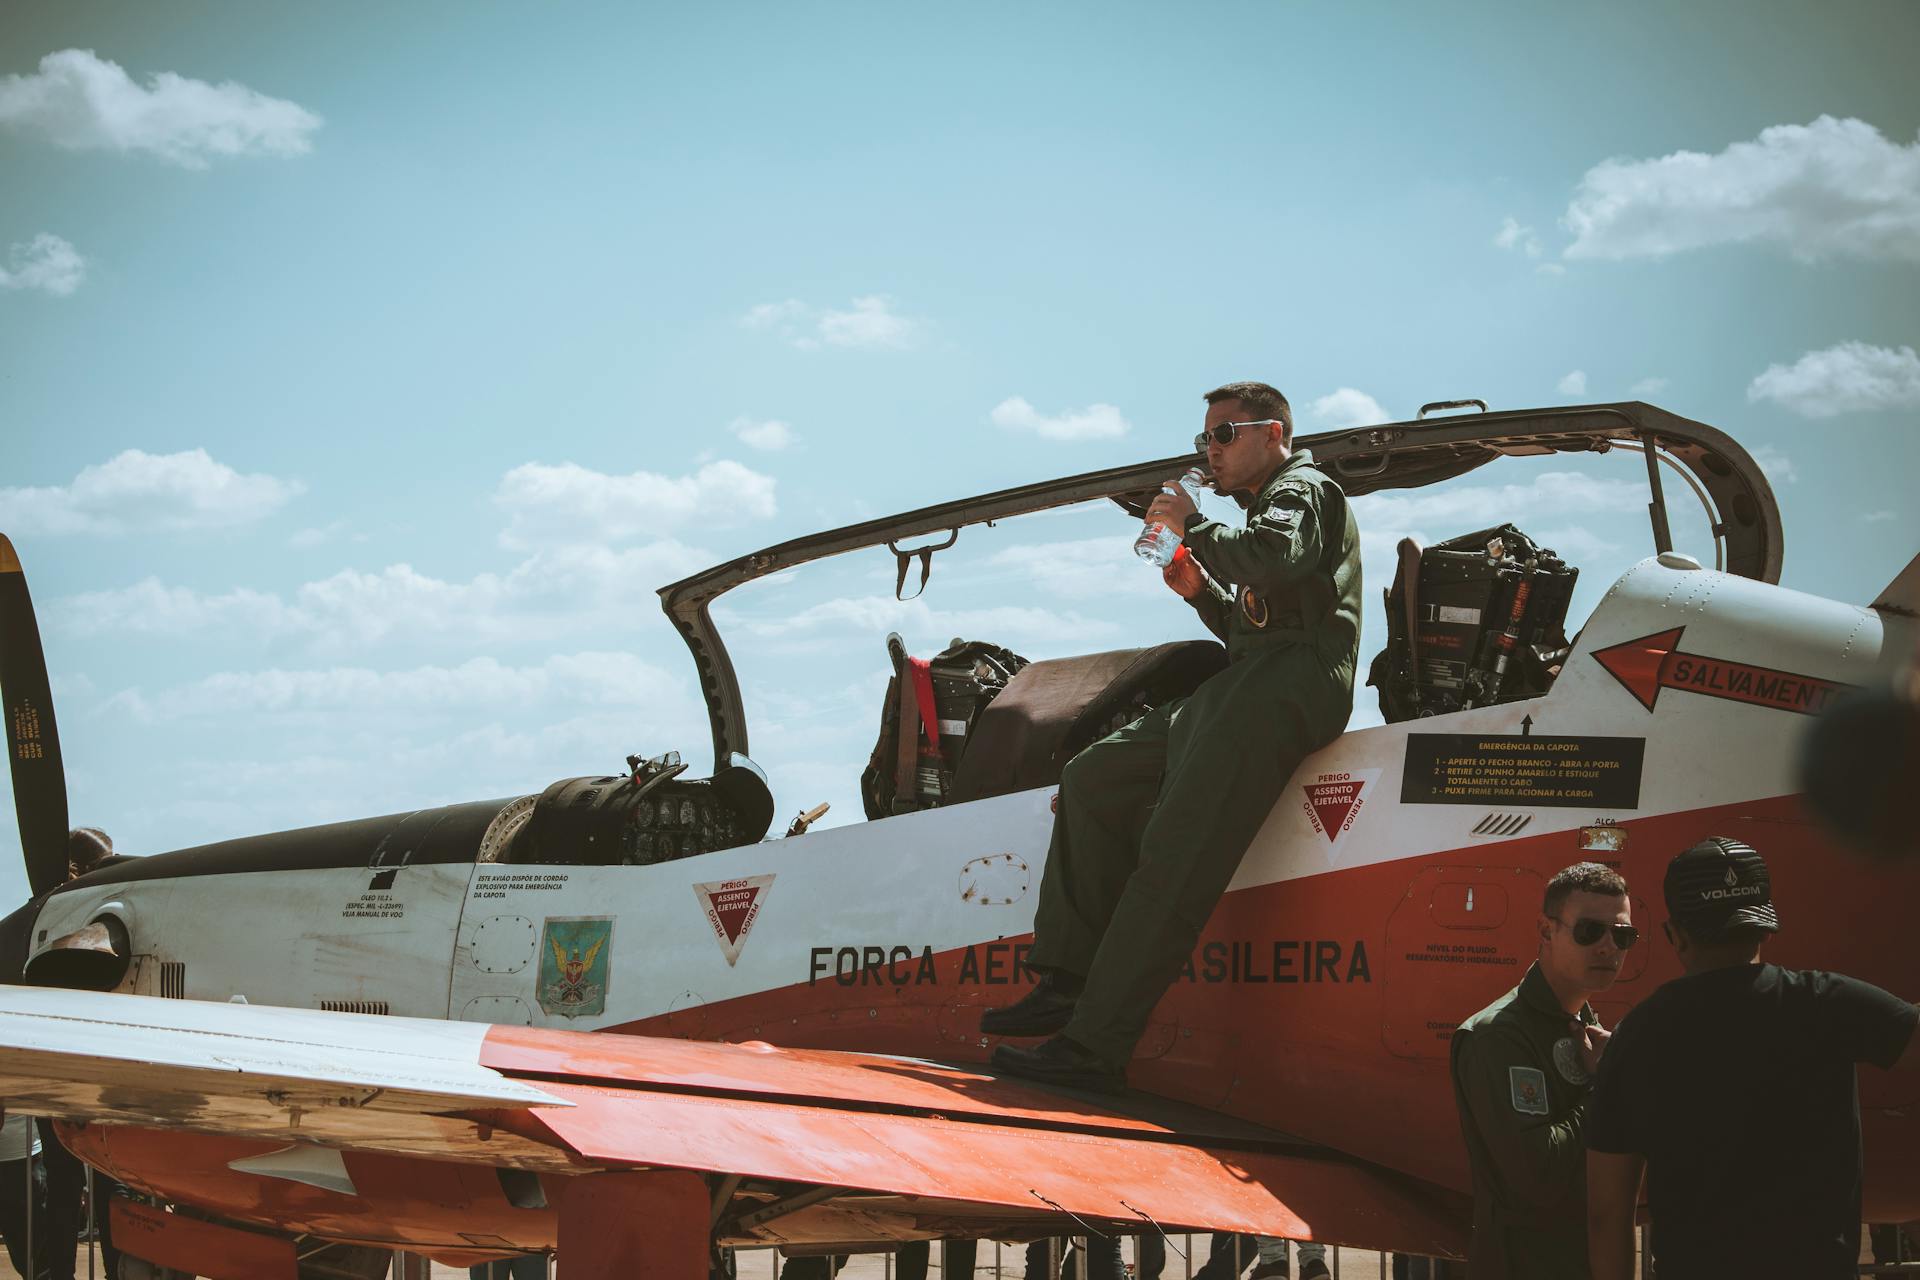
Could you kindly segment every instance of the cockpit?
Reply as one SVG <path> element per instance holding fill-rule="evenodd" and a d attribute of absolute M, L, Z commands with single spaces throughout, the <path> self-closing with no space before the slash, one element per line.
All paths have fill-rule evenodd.
<path fill-rule="evenodd" d="M 765 776 L 747 756 L 747 729 L 740 687 L 709 606 L 734 587 L 808 562 L 882 546 L 897 558 L 896 594 L 917 566 L 923 588 L 936 553 L 952 546 L 961 529 L 1092 500 L 1107 500 L 1137 519 L 1162 480 L 1191 459 L 1170 458 L 1023 486 L 796 539 L 732 561 L 661 589 L 663 609 L 692 651 L 707 707 L 717 768 L 706 778 L 689 778 L 679 758 L 630 759 L 626 776 L 566 780 L 504 809 L 483 844 L 483 861 L 651 864 L 761 840 L 771 830 L 774 802 Z M 895 635 L 886 641 L 886 686 L 873 750 L 859 781 L 867 821 L 1050 786 L 1078 750 L 1166 701 L 1188 695 L 1228 660 L 1213 640 L 1189 640 L 1031 661 L 989 636 L 959 638 L 940 652 L 913 655 Z M 1386 640 L 1360 668 L 1388 723 L 1539 697 L 1549 691 L 1570 649 L 1566 618 L 1580 571 L 1542 541 L 1489 510 L 1486 524 L 1426 545 L 1402 540 L 1385 596 Z M 1428 410 L 1478 402 L 1452 402 L 1425 408 L 1417 420 L 1300 437 L 1351 496 L 1423 486 L 1460 476 L 1497 459 L 1627 451 L 1645 456 L 1654 551 L 1671 553 L 1661 467 L 1682 479 L 1705 507 L 1718 568 L 1770 582 L 1779 578 L 1781 537 L 1777 507 L 1759 466 L 1737 443 L 1714 429 L 1642 403 L 1427 418 Z M 803 813 L 787 834 L 803 832 L 810 818 Z"/>

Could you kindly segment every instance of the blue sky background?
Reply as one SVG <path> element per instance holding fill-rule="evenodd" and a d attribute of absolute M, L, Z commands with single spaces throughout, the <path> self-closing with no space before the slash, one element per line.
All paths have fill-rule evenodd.
<path fill-rule="evenodd" d="M 54 676 L 74 813 L 134 853 L 310 822 L 525 791 L 672 747 L 705 765 L 707 736 L 686 654 L 659 615 L 654 589 L 718 559 L 869 515 L 1174 451 L 1198 425 L 1202 390 L 1237 377 L 1270 379 L 1293 396 L 1303 429 L 1411 414 L 1422 401 L 1477 394 L 1504 408 L 1641 397 L 1730 431 L 1769 465 L 1787 522 L 1786 584 L 1862 603 L 1919 549 L 1920 96 L 1910 71 L 1920 12 L 1913 4 L 965 6 L 80 6 L 14 2 L 0 10 L 0 517 L 28 567 Z M 886 630 L 925 653 L 964 633 L 1041 657 L 1196 633 L 1188 612 L 1127 558 L 1125 520 L 1094 508 L 966 535 L 918 606 L 894 606 L 884 552 L 742 590 L 723 611 L 782 816 L 826 798 L 849 821 L 884 682 Z M 1648 545 L 1636 459 L 1509 468 L 1362 508 L 1374 596 L 1395 536 L 1442 537 L 1510 517 L 1583 566 L 1576 619 Z M 12 829 L 0 837 L 0 901 L 25 896 Z"/>

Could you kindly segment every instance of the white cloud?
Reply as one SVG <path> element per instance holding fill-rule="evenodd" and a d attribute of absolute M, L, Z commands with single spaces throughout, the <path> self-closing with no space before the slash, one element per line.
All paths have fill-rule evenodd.
<path fill-rule="evenodd" d="M 1598 569 L 1602 580 L 1623 571 L 1633 559 L 1632 555 L 1621 558 L 1622 545 L 1604 536 L 1589 524 L 1563 525 L 1557 526 L 1544 522 L 1553 519 L 1552 513 L 1543 513 L 1538 519 L 1520 527 L 1542 547 L 1550 549 L 1569 563 L 1589 571 Z M 1608 526 L 1606 532 L 1619 532 L 1619 526 Z M 1646 505 L 1642 501 L 1640 508 L 1643 512 Z"/>
<path fill-rule="evenodd" d="M 504 573 L 482 573 L 462 582 L 437 579 L 402 563 L 373 574 L 349 570 L 301 586 L 290 601 L 294 625 L 328 645 L 357 641 L 369 645 L 398 634 L 467 636 L 489 642 L 514 640 L 543 627 L 557 634 L 583 634 L 660 616 L 652 589 L 709 563 L 710 555 L 672 540 L 621 550 L 589 545 L 560 547 L 535 554 Z"/>
<path fill-rule="evenodd" d="M 0 519 L 11 532 L 115 534 L 136 531 L 172 531 L 226 527 L 253 522 L 275 511 L 302 490 L 302 485 L 263 474 L 244 475 L 212 459 L 203 448 L 159 456 L 127 449 L 105 463 L 83 468 L 69 486 L 0 488 Z"/>
<path fill-rule="evenodd" d="M 1824 418 L 1852 412 L 1867 412 L 1920 407 L 1920 357 L 1912 346 L 1890 349 L 1853 341 L 1805 354 L 1791 366 L 1773 364 L 1750 383 L 1746 395 L 1750 402 L 1770 401 L 1805 417 Z"/>
<path fill-rule="evenodd" d="M 1167 592 L 1159 574 L 1145 568 L 1132 554 L 1132 545 L 1138 533 L 1137 528 L 1111 535 L 1007 548 L 989 556 L 984 564 L 997 575 L 1016 575 L 1030 583 L 1034 597 L 1053 600 L 1085 600 L 1108 601 L 1124 596 L 1159 598 Z"/>
<path fill-rule="evenodd" d="M 1316 422 L 1330 429 L 1339 429 L 1383 423 L 1391 420 L 1391 415 L 1370 395 L 1350 387 L 1342 387 L 1311 402 L 1308 411 Z"/>
<path fill-rule="evenodd" d="M 709 462 L 688 476 L 673 477 L 645 471 L 615 476 L 572 464 L 525 463 L 506 473 L 494 495 L 494 503 L 509 514 L 509 524 L 498 537 L 503 547 L 518 548 L 569 543 L 608 543 L 660 537 L 695 519 L 708 527 L 770 517 L 776 512 L 775 479 L 731 460 Z"/>
<path fill-rule="evenodd" d="M 967 609 L 936 609 L 920 598 L 902 601 L 879 595 L 828 599 L 796 612 L 761 618 L 727 617 L 726 626 L 755 637 L 843 645 L 853 636 L 870 636 L 876 641 L 895 630 L 908 640 L 910 651 L 919 652 L 931 644 L 936 652 L 955 636 L 988 636 L 1019 651 L 1065 645 L 1085 645 L 1090 639 L 1115 632 L 1114 624 L 1046 607 L 1001 606 Z"/>
<path fill-rule="evenodd" d="M 118 64 L 81 49 L 67 49 L 42 57 L 37 73 L 0 77 L 0 123 L 67 149 L 146 152 L 183 167 L 201 170 L 213 158 L 261 154 L 287 156 L 309 152 L 311 135 L 323 124 L 320 117 L 290 101 L 273 98 L 231 80 L 217 85 L 167 72 L 155 73 L 143 88 Z"/>
<path fill-rule="evenodd" d="M 164 583 L 150 576 L 129 587 L 76 594 L 58 602 L 48 611 L 55 620 L 83 635 L 108 634 L 176 635 L 215 629 L 245 631 L 251 633 L 276 633 L 292 630 L 287 605 L 276 595 L 241 587 L 215 596 Z"/>
<path fill-rule="evenodd" d="M 1665 390 L 1671 381 L 1666 377 L 1649 377 L 1632 384 L 1629 392 L 1637 396 L 1655 395 Z"/>
<path fill-rule="evenodd" d="M 1861 514 L 1860 520 L 1864 523 L 1884 523 L 1896 519 L 1896 514 L 1893 510 L 1878 509 Z"/>
<path fill-rule="evenodd" d="M 807 305 L 796 299 L 788 299 L 782 302 L 756 304 L 742 317 L 741 322 L 744 327 L 759 329 L 777 328 L 795 323 L 808 315 L 810 310 Z"/>
<path fill-rule="evenodd" d="M 745 417 L 738 417 L 730 425 L 729 430 L 745 444 L 752 448 L 763 451 L 780 451 L 789 447 L 795 440 L 790 424 L 780 420 L 755 420 Z"/>
<path fill-rule="evenodd" d="M 328 652 L 357 651 L 397 639 L 441 639 L 470 644 L 522 642 L 545 636 L 628 633 L 635 627 L 661 625 L 661 614 L 651 589 L 710 562 L 708 552 L 670 541 L 621 550 L 595 546 L 563 547 L 534 554 L 505 573 L 481 573 L 463 582 L 437 578 L 400 563 L 373 572 L 349 569 L 306 583 L 286 595 L 243 588 L 208 594 L 148 578 L 126 588 L 78 594 L 55 603 L 48 613 L 63 626 L 84 635 L 186 636 L 217 631 L 260 638 L 304 640 L 311 649 Z"/>
<path fill-rule="evenodd" d="M 819 308 L 796 299 L 756 304 L 739 321 L 746 328 L 772 331 L 797 349 L 812 350 L 824 347 L 905 349 L 915 345 L 925 327 L 924 321 L 895 312 L 891 298 L 881 295 L 868 295 L 852 298 L 847 309 Z"/>
<path fill-rule="evenodd" d="M 1797 481 L 1797 472 L 1791 458 L 1782 450 L 1772 445 L 1762 444 L 1752 450 L 1751 455 L 1764 474 L 1769 480 L 1781 483 L 1792 483 Z"/>
<path fill-rule="evenodd" d="M 1775 244 L 1805 263 L 1835 257 L 1920 261 L 1920 142 L 1898 146 L 1865 121 L 1822 116 L 1808 125 L 1780 125 L 1763 130 L 1756 140 L 1734 143 L 1713 156 L 1684 150 L 1653 160 L 1609 159 L 1588 170 L 1562 220 L 1575 237 L 1565 257 L 1612 259 L 1654 257 L 1723 244 Z"/>
<path fill-rule="evenodd" d="M 1495 246 L 1505 250 L 1522 252 L 1529 258 L 1538 258 L 1542 251 L 1541 243 L 1533 227 L 1520 225 L 1513 217 L 1507 216 L 1492 241 Z"/>
<path fill-rule="evenodd" d="M 683 672 L 665 671 L 628 652 L 569 652 L 519 665 L 485 657 L 389 670 L 355 666 L 225 671 L 155 690 L 133 687 L 91 704 L 79 719 L 112 723 L 115 739 L 138 758 L 166 760 L 129 785 L 75 778 L 75 800 L 125 848 L 142 853 L 246 833 L 475 799 L 536 793 L 556 776 L 614 772 L 625 751 L 680 748 L 699 766 L 707 723 L 693 681 Z"/>
<path fill-rule="evenodd" d="M 63 298 L 76 291 L 84 279 L 86 262 L 70 242 L 57 235 L 43 232 L 27 242 L 17 242 L 10 246 L 7 266 L 0 269 L 0 289 L 13 290 L 35 289 Z"/>
<path fill-rule="evenodd" d="M 853 299 L 851 309 L 845 311 L 827 310 L 821 314 L 817 327 L 819 339 L 830 345 L 853 347 L 906 347 L 912 343 L 919 322 L 892 312 L 890 300 L 882 296 L 873 295 Z"/>
<path fill-rule="evenodd" d="M 1557 384 L 1557 389 L 1561 394 L 1571 396 L 1585 396 L 1589 390 L 1587 376 L 1583 370 L 1575 369 L 1563 376 Z"/>
<path fill-rule="evenodd" d="M 640 706 L 677 691 L 677 679 L 662 669 L 626 653 L 586 652 L 553 656 L 536 665 L 514 667 L 491 657 L 476 657 L 452 666 L 427 665 L 387 672 L 365 667 L 220 672 L 150 697 L 134 689 L 116 696 L 116 705 L 134 715 L 155 720 L 254 713 L 347 713 L 390 715 L 397 712 L 443 716 L 463 711 L 548 710 L 557 705 L 587 701 L 606 706 Z"/>
<path fill-rule="evenodd" d="M 482 572 L 463 580 L 441 579 L 399 562 L 374 571 L 348 568 L 281 594 L 243 587 L 208 593 L 150 578 L 122 588 L 79 594 L 57 602 L 49 614 L 76 633 L 175 636 L 223 632 L 242 639 L 300 642 L 320 652 L 359 651 L 393 640 L 513 643 L 536 637 L 620 632 L 663 625 L 650 589 L 710 562 L 711 553 L 673 539 L 674 530 L 698 519 L 702 526 L 769 516 L 774 512 L 774 480 L 731 461 L 719 461 L 679 478 L 640 472 L 616 477 L 572 465 L 527 464 L 505 474 L 493 498 L 509 518 L 500 543 L 533 552 L 504 572 Z M 43 496 L 66 491 L 0 491 L 0 527 L 17 527 L 15 493 L 31 499 L 27 511 L 60 510 Z M 307 549 L 353 534 L 339 521 L 293 535 L 292 545 Z"/>
<path fill-rule="evenodd" d="M 1053 415 L 1042 414 L 1023 397 L 1013 396 L 1001 402 L 990 413 L 991 422 L 1004 429 L 1031 432 L 1045 439 L 1067 441 L 1113 438 L 1125 435 L 1131 428 L 1117 407 L 1103 403 L 1094 404 L 1080 410 L 1069 410 Z"/>
<path fill-rule="evenodd" d="M 366 533 L 356 530 L 347 520 L 335 520 L 323 526 L 302 528 L 288 537 L 288 545 L 295 549 L 306 550 L 315 548 L 344 539 L 359 543 L 367 541 Z"/>
<path fill-rule="evenodd" d="M 1535 274 L 1552 277 L 1564 276 L 1567 272 L 1564 266 L 1556 262 L 1542 262 L 1535 265 Z"/>
<path fill-rule="evenodd" d="M 1545 472 L 1528 484 L 1436 486 L 1421 490 L 1376 492 L 1353 499 L 1364 539 L 1374 532 L 1393 541 L 1409 532 L 1438 531 L 1445 537 L 1504 521 L 1523 523 L 1528 520 L 1644 511 L 1646 501 L 1644 484 L 1594 478 L 1575 472 Z"/>

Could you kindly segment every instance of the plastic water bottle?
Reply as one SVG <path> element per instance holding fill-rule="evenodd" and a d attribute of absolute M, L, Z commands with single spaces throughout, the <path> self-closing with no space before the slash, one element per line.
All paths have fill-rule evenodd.
<path fill-rule="evenodd" d="M 1183 540 L 1183 531 L 1155 520 L 1147 520 L 1133 547 L 1135 554 L 1157 567 L 1164 568 L 1171 563 Z M 1178 482 L 1197 505 L 1199 492 L 1206 485 L 1206 473 L 1202 468 L 1193 467 L 1183 474 Z M 1174 492 L 1170 487 L 1163 492 Z"/>

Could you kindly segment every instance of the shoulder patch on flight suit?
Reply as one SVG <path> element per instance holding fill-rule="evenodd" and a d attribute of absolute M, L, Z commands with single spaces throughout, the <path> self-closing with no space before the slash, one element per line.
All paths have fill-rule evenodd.
<path fill-rule="evenodd" d="M 1579 1055 L 1577 1047 L 1571 1037 L 1563 1037 L 1554 1044 L 1552 1052 L 1553 1061 L 1558 1072 L 1568 1083 L 1578 1086 L 1586 1085 L 1590 1080 L 1590 1075 Z"/>
<path fill-rule="evenodd" d="M 1537 1068 L 1513 1066 L 1508 1069 L 1512 1107 L 1520 1114 L 1549 1115 L 1549 1108 L 1545 1073 Z"/>
<path fill-rule="evenodd" d="M 1256 522 L 1289 532 L 1297 522 L 1300 513 L 1296 509 L 1275 507 L 1262 512 L 1256 518 Z"/>
<path fill-rule="evenodd" d="M 1242 589 L 1241 604 L 1243 613 L 1250 625 L 1257 629 L 1263 629 L 1268 625 L 1270 610 L 1268 603 L 1251 586 Z"/>

